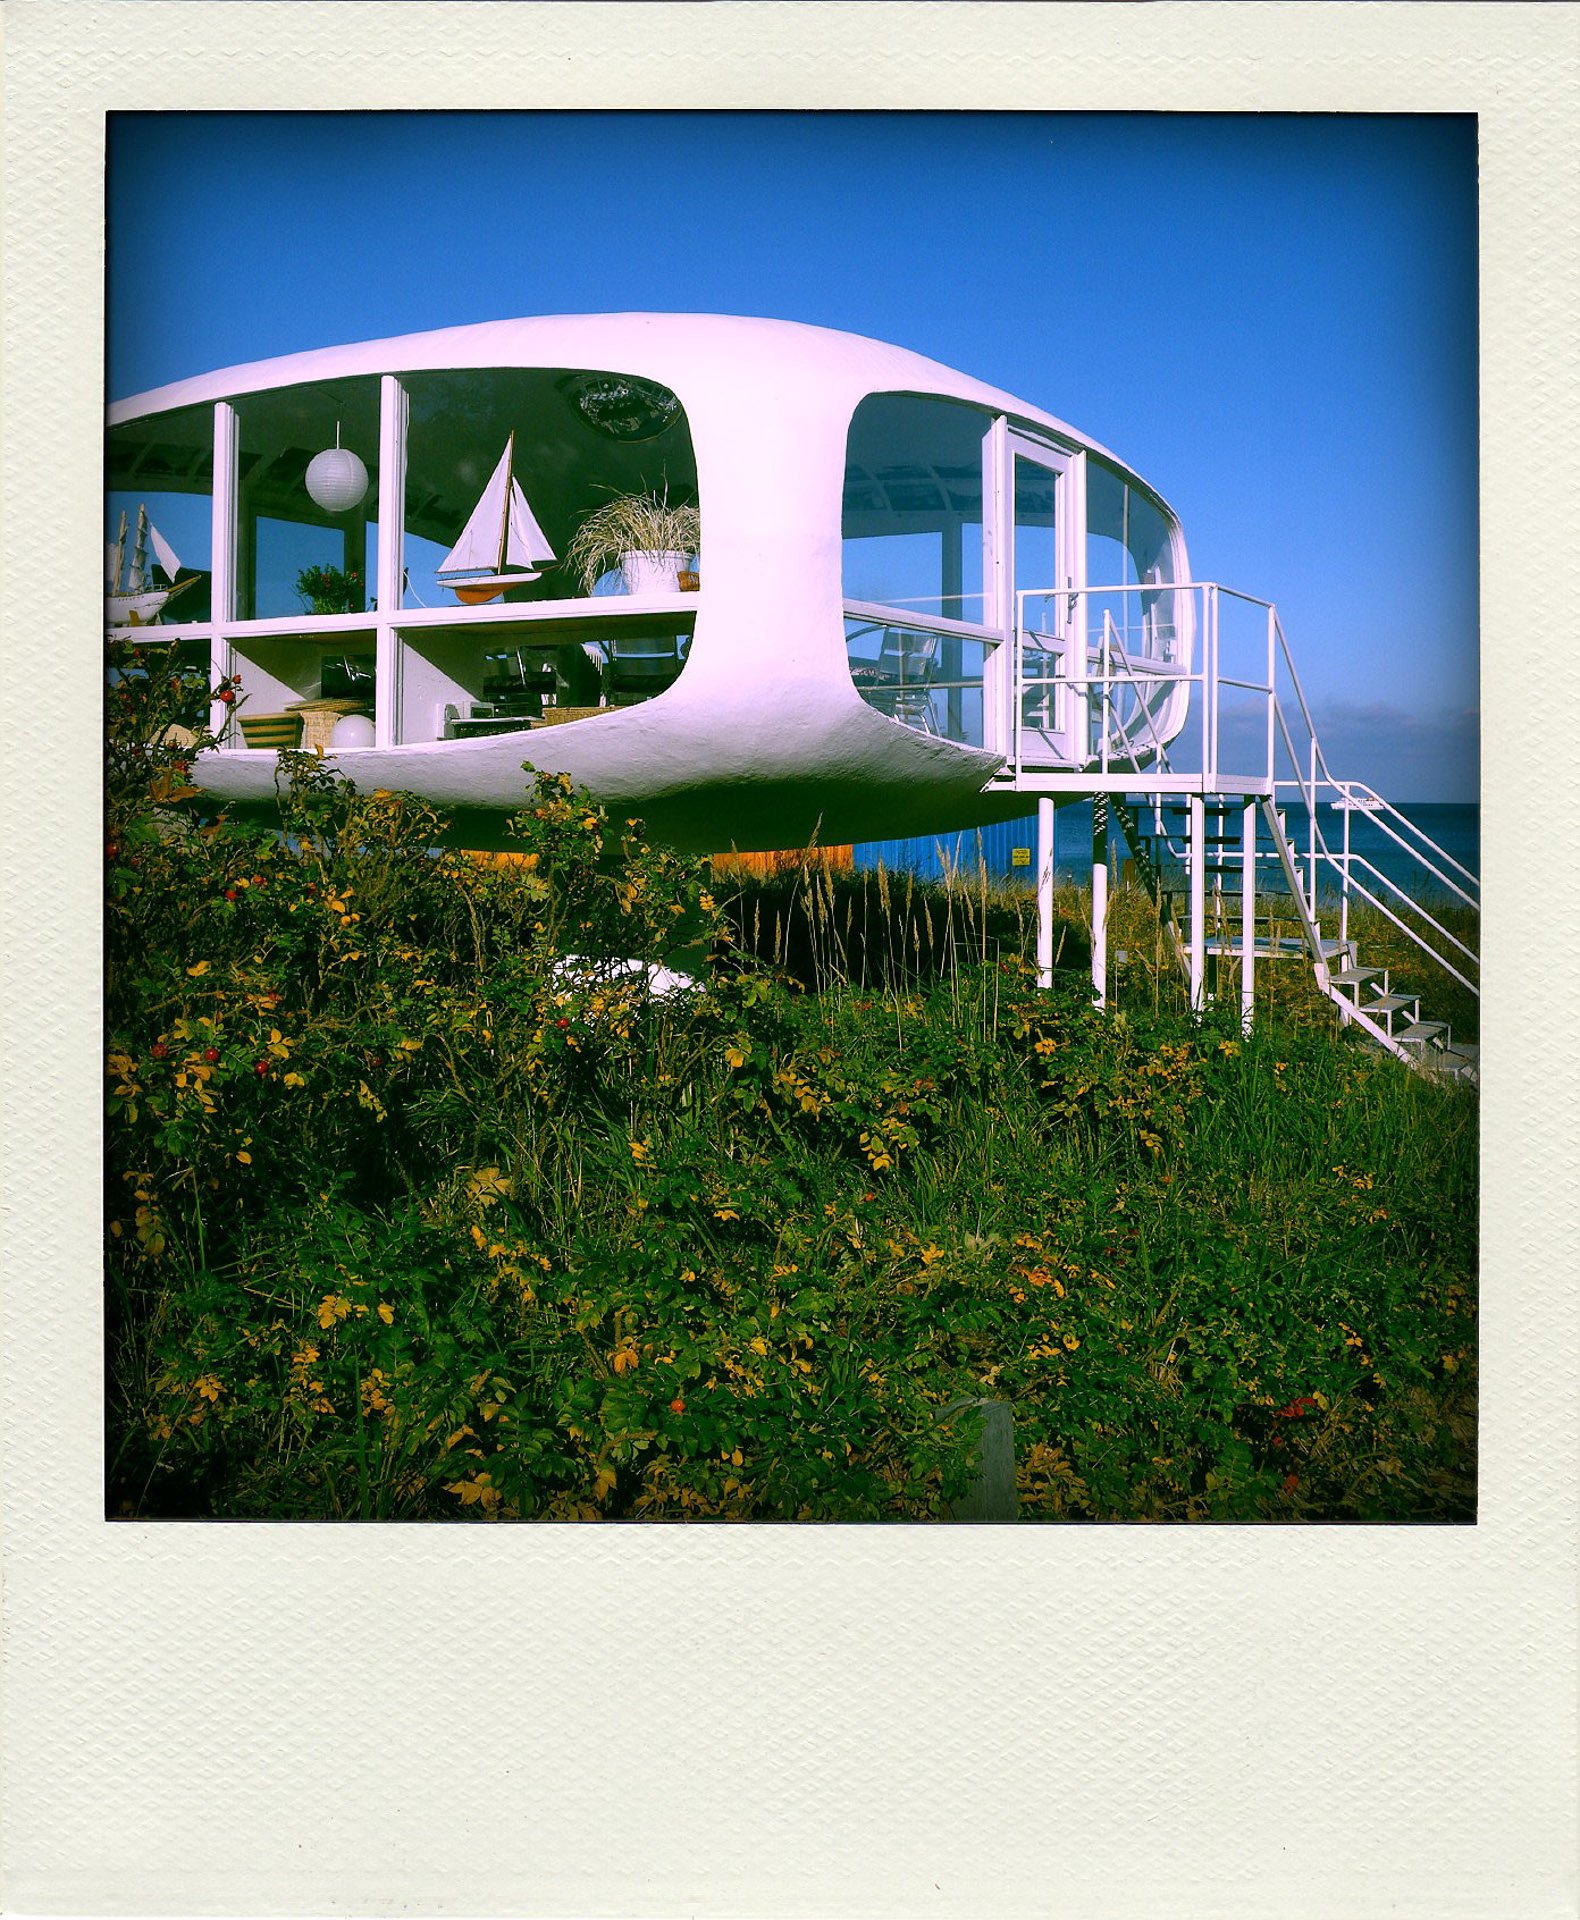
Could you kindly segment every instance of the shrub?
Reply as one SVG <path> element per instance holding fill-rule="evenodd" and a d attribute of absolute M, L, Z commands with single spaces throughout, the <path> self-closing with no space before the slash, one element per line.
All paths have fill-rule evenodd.
<path fill-rule="evenodd" d="M 107 863 L 111 1512 L 331 1518 L 938 1519 L 966 1487 L 979 1423 L 946 1410 L 996 1396 L 1014 1408 L 1022 1517 L 1044 1519 L 1464 1519 L 1474 1512 L 1474 1098 L 1417 1081 L 1323 1024 L 1271 1014 L 1252 1036 L 1135 1001 L 1102 1018 L 1078 981 L 1040 995 L 1017 953 L 956 938 L 942 966 L 852 978 L 826 942 L 815 988 L 742 955 L 739 901 L 725 915 L 706 867 L 658 848 L 557 779 L 535 783 L 501 862 L 441 851 L 445 821 L 411 795 L 356 792 L 310 756 L 283 756 L 278 811 L 264 824 L 214 814 L 188 781 L 171 715 L 195 719 L 192 689 L 146 663 L 111 706 Z M 681 964 L 696 989 L 657 998 L 645 968 Z"/>

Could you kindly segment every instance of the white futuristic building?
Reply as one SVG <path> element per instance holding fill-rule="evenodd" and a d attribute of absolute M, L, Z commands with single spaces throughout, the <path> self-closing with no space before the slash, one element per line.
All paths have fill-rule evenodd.
<path fill-rule="evenodd" d="M 1396 1050 L 1394 1011 L 1372 1018 L 1344 935 L 1325 940 L 1316 921 L 1318 869 L 1339 874 L 1345 903 L 1364 876 L 1317 828 L 1317 797 L 1370 806 L 1372 796 L 1328 776 L 1272 605 L 1191 579 L 1182 530 L 1161 496 L 1121 459 L 1042 409 L 899 347 L 801 324 L 709 315 L 622 314 L 517 319 L 303 353 L 190 379 L 110 407 L 107 458 L 109 527 L 155 520 L 189 572 L 144 638 L 188 644 L 243 687 L 240 714 L 214 706 L 219 748 L 198 758 L 191 777 L 226 803 L 272 799 L 280 744 L 318 746 L 358 786 L 414 790 L 453 814 L 463 844 L 489 845 L 537 770 L 563 773 L 674 844 L 700 852 L 784 848 L 940 831 L 1039 811 L 1046 895 L 1053 806 L 1075 795 L 1107 796 L 1144 872 L 1179 853 L 1190 911 L 1179 945 L 1198 999 L 1224 928 L 1207 926 L 1227 861 L 1206 855 L 1209 812 L 1231 819 L 1238 835 L 1235 952 L 1247 1010 L 1254 959 L 1278 944 L 1257 934 L 1256 863 L 1273 859 L 1298 900 L 1301 940 L 1339 1004 Z M 1106 807 L 1094 856 L 1094 976 L 1101 994 Z M 1289 803 L 1306 808 L 1307 845 L 1287 831 Z"/>

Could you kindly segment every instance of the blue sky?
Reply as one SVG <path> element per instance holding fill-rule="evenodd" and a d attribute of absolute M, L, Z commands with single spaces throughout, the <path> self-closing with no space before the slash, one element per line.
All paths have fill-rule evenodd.
<path fill-rule="evenodd" d="M 1277 600 L 1335 768 L 1406 801 L 1474 798 L 1477 778 L 1476 161 L 1473 119 L 1431 116 L 558 113 L 112 116 L 107 389 L 116 398 L 198 372 L 304 348 L 520 314 L 641 309 L 763 314 L 848 329 L 911 347 L 1043 406 L 1122 454 L 1170 500 L 1184 523 L 1194 573 Z"/>

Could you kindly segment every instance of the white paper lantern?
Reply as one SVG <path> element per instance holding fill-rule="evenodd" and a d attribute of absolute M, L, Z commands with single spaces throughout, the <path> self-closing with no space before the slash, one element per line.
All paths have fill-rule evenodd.
<path fill-rule="evenodd" d="M 305 478 L 307 490 L 316 504 L 330 513 L 347 513 L 362 501 L 368 489 L 369 477 L 366 466 L 356 454 L 340 446 L 340 430 L 337 422 L 336 446 L 319 453 L 308 465 Z"/>
<path fill-rule="evenodd" d="M 362 714 L 348 714 L 337 723 L 331 737 L 331 744 L 335 749 L 372 747 L 375 742 L 375 732 L 373 720 Z"/>

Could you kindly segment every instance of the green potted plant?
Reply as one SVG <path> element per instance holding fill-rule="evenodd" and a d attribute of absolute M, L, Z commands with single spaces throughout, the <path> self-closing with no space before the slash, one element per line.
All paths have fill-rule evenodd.
<path fill-rule="evenodd" d="M 593 511 L 578 529 L 566 548 L 565 563 L 588 594 L 602 575 L 618 564 L 627 594 L 682 591 L 682 573 L 690 577 L 685 584 L 694 591 L 697 579 L 695 559 L 700 543 L 700 513 L 695 505 L 671 505 L 666 491 L 661 496 L 650 493 L 618 495 Z"/>
<path fill-rule="evenodd" d="M 358 569 L 342 570 L 326 566 L 313 566 L 302 570 L 296 577 L 296 590 L 312 612 L 322 614 L 360 612 L 364 609 L 361 575 Z"/>

